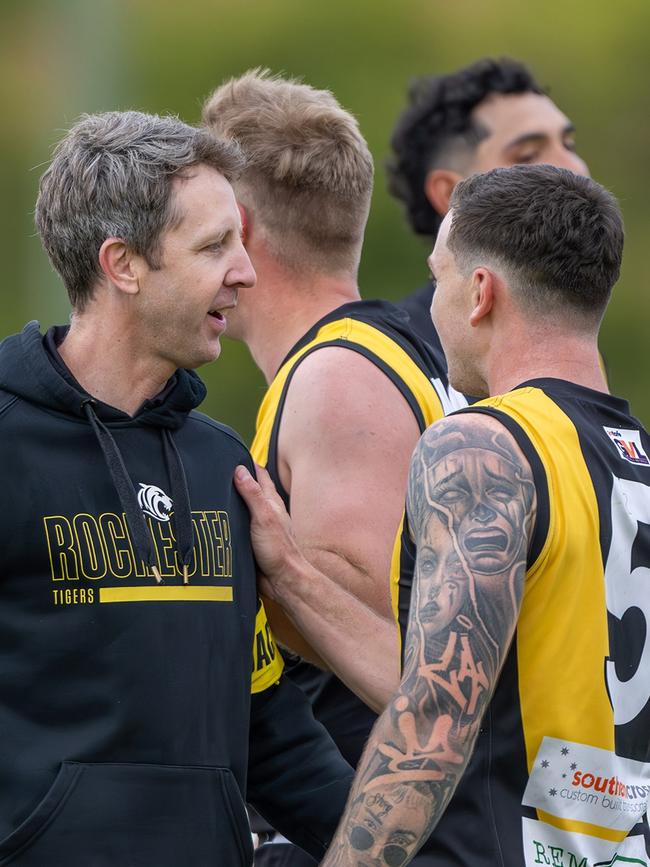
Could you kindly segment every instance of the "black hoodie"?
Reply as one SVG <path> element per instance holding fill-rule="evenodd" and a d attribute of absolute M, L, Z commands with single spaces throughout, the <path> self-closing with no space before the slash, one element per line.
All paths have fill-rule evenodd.
<path fill-rule="evenodd" d="M 252 465 L 247 451 L 233 431 L 194 411 L 206 390 L 195 373 L 179 369 L 162 393 L 131 416 L 90 398 L 66 369 L 55 348 L 66 332 L 55 328 L 44 338 L 32 322 L 21 333 L 0 342 L 0 582 L 0 864 L 29 867 L 235 867 L 251 863 L 252 849 L 243 801 L 246 796 L 280 831 L 319 858 L 344 806 L 352 774 L 321 727 L 312 718 L 300 692 L 281 675 L 281 664 L 257 598 L 247 510 L 231 484 L 236 464 Z"/>

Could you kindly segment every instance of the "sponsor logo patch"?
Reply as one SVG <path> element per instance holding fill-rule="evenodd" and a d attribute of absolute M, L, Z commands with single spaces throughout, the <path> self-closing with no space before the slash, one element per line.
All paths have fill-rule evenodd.
<path fill-rule="evenodd" d="M 634 465 L 650 466 L 650 460 L 648 456 L 645 452 L 641 443 L 640 432 L 637 430 L 632 430 L 608 427 L 604 426 L 604 430 L 617 449 L 620 458 Z"/>
<path fill-rule="evenodd" d="M 523 798 L 523 804 L 543 811 L 559 818 L 584 822 L 604 828 L 628 831 L 645 815 L 650 788 L 650 765 L 623 758 L 610 751 L 574 742 L 545 737 L 536 757 Z"/>

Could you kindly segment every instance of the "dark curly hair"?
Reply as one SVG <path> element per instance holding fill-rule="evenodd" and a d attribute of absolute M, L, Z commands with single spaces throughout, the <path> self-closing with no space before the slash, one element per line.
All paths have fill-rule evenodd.
<path fill-rule="evenodd" d="M 492 93 L 510 94 L 531 92 L 541 94 L 545 92 L 523 64 L 508 58 L 498 59 L 484 58 L 469 66 L 447 75 L 428 76 L 413 80 L 409 88 L 409 104 L 398 120 L 391 138 L 392 155 L 387 164 L 390 193 L 404 203 L 409 223 L 416 233 L 431 238 L 436 236 L 442 219 L 429 202 L 424 191 L 425 176 L 446 148 L 457 138 L 459 146 L 475 148 L 486 133 L 473 124 L 471 115 L 476 106 Z"/>

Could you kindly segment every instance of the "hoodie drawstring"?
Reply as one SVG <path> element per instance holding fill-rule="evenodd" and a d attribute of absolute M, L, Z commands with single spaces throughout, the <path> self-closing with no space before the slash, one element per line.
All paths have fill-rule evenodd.
<path fill-rule="evenodd" d="M 166 463 L 170 478 L 172 498 L 174 505 L 174 515 L 178 553 L 181 561 L 184 585 L 189 583 L 189 565 L 193 556 L 194 542 L 194 534 L 186 476 L 182 462 L 175 443 L 169 430 L 163 428 L 163 443 Z"/>
<path fill-rule="evenodd" d="M 95 400 L 88 398 L 82 402 L 82 407 L 99 442 L 126 518 L 138 556 L 150 567 L 158 583 L 162 581 L 152 537 L 139 504 L 136 492 L 116 442 L 108 429 L 97 416 L 93 407 Z M 194 546 L 194 534 L 186 479 L 180 456 L 169 431 L 163 428 L 163 439 L 165 458 L 170 476 L 177 538 L 177 549 L 182 566 L 183 580 L 186 585 L 189 581 L 189 566 Z"/>

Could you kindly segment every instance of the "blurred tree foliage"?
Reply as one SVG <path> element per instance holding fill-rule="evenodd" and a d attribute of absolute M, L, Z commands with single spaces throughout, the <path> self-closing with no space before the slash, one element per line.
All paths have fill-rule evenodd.
<path fill-rule="evenodd" d="M 294 0 L 183 0 L 3 0 L 0 9 L 0 133 L 1 245 L 0 335 L 17 331 L 28 319 L 39 318 L 43 326 L 66 320 L 69 310 L 64 291 L 51 271 L 34 232 L 32 214 L 40 174 L 53 144 L 80 113 L 131 107 L 159 113 L 175 113 L 192 123 L 199 119 L 201 102 L 221 80 L 257 65 L 300 77 L 315 86 L 329 88 L 359 119 L 377 162 L 377 180 L 360 279 L 363 296 L 397 298 L 423 281 L 427 248 L 409 234 L 397 204 L 386 193 L 383 167 L 394 120 L 403 105 L 407 83 L 416 75 L 450 70 L 485 55 L 509 55 L 526 61 L 577 126 L 579 149 L 595 176 L 621 199 L 626 219 L 627 241 L 624 271 L 603 328 L 602 349 L 608 361 L 613 390 L 629 398 L 636 414 L 650 424 L 649 366 L 644 353 L 650 331 L 650 272 L 643 246 L 650 224 L 647 202 L 650 125 L 648 90 L 650 6 L 646 0 L 578 0 L 530 5 L 516 0 L 401 0 L 331 0 L 326 4 Z M 210 390 L 204 409 L 250 438 L 264 383 L 243 346 L 227 341 L 220 361 L 202 371 Z"/>

